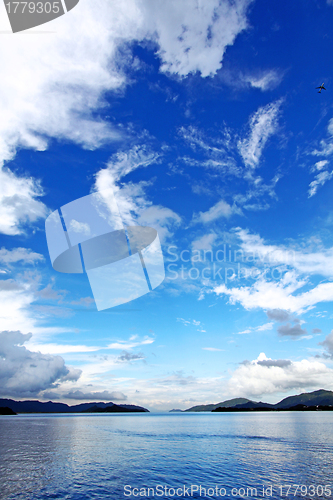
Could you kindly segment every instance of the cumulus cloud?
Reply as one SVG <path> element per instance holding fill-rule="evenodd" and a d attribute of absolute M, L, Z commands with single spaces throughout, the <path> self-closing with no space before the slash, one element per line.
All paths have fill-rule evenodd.
<path fill-rule="evenodd" d="M 271 394 L 290 391 L 301 392 L 333 386 L 333 370 L 329 368 L 321 362 L 304 359 L 302 361 L 280 360 L 274 360 L 267 358 L 265 354 L 261 353 L 257 359 L 250 362 L 242 363 L 233 373 L 228 383 L 228 388 L 231 393 L 250 397 L 260 397 Z"/>
<path fill-rule="evenodd" d="M 111 391 L 106 390 L 98 392 L 99 391 L 93 392 L 84 392 L 80 390 L 75 390 L 61 395 L 62 398 L 74 400 L 87 400 L 95 402 L 96 401 L 110 402 L 117 401 L 123 401 L 127 399 L 126 395 L 119 391 Z"/>
<path fill-rule="evenodd" d="M 298 324 L 294 325 L 293 326 L 288 323 L 286 325 L 282 325 L 278 327 L 278 333 L 282 336 L 288 336 L 292 338 L 299 337 L 307 334 L 307 330 L 300 328 L 302 327 Z"/>
<path fill-rule="evenodd" d="M 173 0 L 166 2 L 162 0 L 157 0 L 153 2 L 142 2 L 145 10 L 145 17 L 151 29 L 157 33 L 159 48 L 158 53 L 162 60 L 161 70 L 184 76 L 197 71 L 204 77 L 214 74 L 222 65 L 223 55 L 228 45 L 232 45 L 237 35 L 247 27 L 246 12 L 251 0 L 222 1 L 208 0 L 204 2 L 195 2 L 191 0 L 180 2 Z"/>
<path fill-rule="evenodd" d="M 0 286 L 0 321 L 2 328 L 10 330 L 14 328 L 24 332 L 34 331 L 34 327 L 37 325 L 32 313 L 31 305 L 35 298 L 35 290 L 38 283 L 38 278 L 27 277 L 27 279 L 11 280 L 6 284 L 6 280 L 2 280 L 2 286 Z"/>
<path fill-rule="evenodd" d="M 267 105 L 267 106 L 259 108 L 251 117 L 249 123 L 250 132 L 247 138 L 239 141 L 238 146 L 240 154 L 246 166 L 252 169 L 257 167 L 263 150 L 270 136 L 276 132 L 278 125 L 277 119 L 282 101 L 280 100 Z"/>
<path fill-rule="evenodd" d="M 291 317 L 289 312 L 278 308 L 279 309 L 275 309 L 269 310 L 266 312 L 268 318 L 280 322 L 288 321 Z"/>
<path fill-rule="evenodd" d="M 33 264 L 39 261 L 44 261 L 44 256 L 29 249 L 18 247 L 20 248 L 15 248 L 8 250 L 3 247 L 0 250 L 0 262 L 4 264 L 11 264 L 19 262 L 26 264 Z"/>
<path fill-rule="evenodd" d="M 81 376 L 81 370 L 75 369 L 70 369 L 66 366 L 62 357 L 42 354 L 38 352 L 31 352 L 22 345 L 31 339 L 32 334 L 23 334 L 19 331 L 2 331 L 0 334 L 0 384 L 2 396 L 24 397 L 33 396 L 37 396 L 41 391 L 55 387 L 67 380 L 75 381 Z"/>
<path fill-rule="evenodd" d="M 330 334 L 326 336 L 325 340 L 324 341 L 319 343 L 319 345 L 322 345 L 328 352 L 332 357 L 333 355 L 333 329 Z"/>
<path fill-rule="evenodd" d="M 43 191 L 38 180 L 31 177 L 18 177 L 7 168 L 1 168 L 1 137 L 0 140 L 0 233 L 8 235 L 16 235 L 24 232 L 24 227 L 26 223 L 33 223 L 40 218 L 46 217 L 47 213 L 47 207 L 38 199 L 43 195 Z M 0 126 L 0 134 L 1 132 L 1 124 Z"/>

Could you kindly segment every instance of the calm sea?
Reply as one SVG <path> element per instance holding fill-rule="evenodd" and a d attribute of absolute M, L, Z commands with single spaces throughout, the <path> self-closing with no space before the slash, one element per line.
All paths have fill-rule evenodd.
<path fill-rule="evenodd" d="M 157 498 L 292 498 L 332 498 L 333 491 L 333 412 L 287 412 L 281 413 L 213 414 L 209 413 L 104 415 L 20 415 L 12 417 L 0 417 L 0 500 L 59 499 L 87 500 L 94 499 Z"/>

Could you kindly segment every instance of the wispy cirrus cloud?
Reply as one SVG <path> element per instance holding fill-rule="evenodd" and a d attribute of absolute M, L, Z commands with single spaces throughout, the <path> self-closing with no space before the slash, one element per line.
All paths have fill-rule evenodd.
<path fill-rule="evenodd" d="M 152 344 L 154 341 L 154 339 L 150 337 L 146 336 L 142 339 L 141 340 L 136 336 L 132 336 L 129 340 L 125 341 L 126 340 L 121 340 L 108 344 L 106 348 L 108 349 L 121 350 L 127 350 L 139 346 Z"/>
<path fill-rule="evenodd" d="M 269 138 L 278 131 L 278 116 L 282 104 L 282 100 L 279 100 L 260 108 L 250 117 L 249 124 L 249 130 L 248 137 L 239 140 L 238 145 L 239 152 L 246 167 L 250 169 L 248 175 L 251 176 L 251 171 L 258 166 L 263 150 Z"/>
<path fill-rule="evenodd" d="M 246 84 L 253 88 L 257 88 L 264 92 L 265 91 L 272 90 L 278 86 L 281 82 L 283 78 L 283 72 L 274 69 L 270 69 L 272 70 L 259 71 L 252 73 L 241 75 L 240 79 Z"/>
<path fill-rule="evenodd" d="M 315 195 L 317 192 L 320 186 L 323 186 L 327 181 L 331 180 L 331 179 L 333 175 L 333 171 L 331 172 L 325 171 L 321 171 L 310 184 L 308 194 L 309 194 L 309 198 Z"/>

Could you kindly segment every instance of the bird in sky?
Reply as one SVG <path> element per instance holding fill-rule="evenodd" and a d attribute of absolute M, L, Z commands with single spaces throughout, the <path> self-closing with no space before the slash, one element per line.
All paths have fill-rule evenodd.
<path fill-rule="evenodd" d="M 315 88 L 317 89 L 321 89 L 317 92 L 320 93 L 321 93 L 322 90 L 326 90 L 325 86 L 324 88 L 324 83 L 322 83 L 322 85 L 318 87 Z"/>

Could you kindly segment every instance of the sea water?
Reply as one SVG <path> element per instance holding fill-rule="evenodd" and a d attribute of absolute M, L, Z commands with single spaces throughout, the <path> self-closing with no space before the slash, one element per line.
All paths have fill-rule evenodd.
<path fill-rule="evenodd" d="M 0 500 L 65 499 L 76 500 L 142 498 L 267 498 L 279 499 L 306 498 L 331 498 L 333 494 L 333 412 L 227 413 L 204 413 L 136 414 L 81 414 L 21 415 L 0 417 Z"/>

